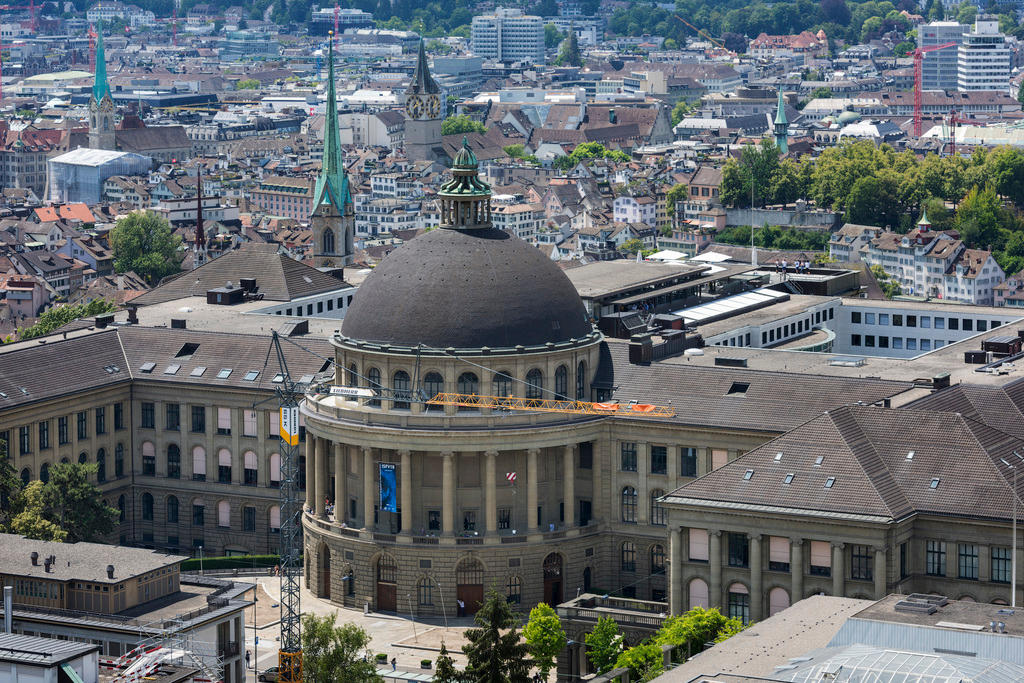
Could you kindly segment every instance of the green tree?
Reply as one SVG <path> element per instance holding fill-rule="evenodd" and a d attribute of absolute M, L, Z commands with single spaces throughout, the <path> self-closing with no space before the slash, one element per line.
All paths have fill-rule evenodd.
<path fill-rule="evenodd" d="M 632 238 L 622 243 L 618 248 L 619 251 L 626 254 L 635 254 L 642 251 L 644 247 L 643 241 L 637 238 Z"/>
<path fill-rule="evenodd" d="M 693 110 L 693 106 L 685 99 L 678 100 L 671 111 L 671 122 L 673 127 L 677 125 Z"/>
<path fill-rule="evenodd" d="M 898 178 L 893 173 L 885 177 L 872 175 L 860 178 L 855 181 L 849 192 L 846 222 L 883 226 L 893 228 L 898 226 L 903 213 L 898 199 Z"/>
<path fill-rule="evenodd" d="M 99 466 L 95 463 L 82 464 L 76 463 L 57 463 L 50 467 L 49 479 L 42 487 L 40 500 L 44 517 L 66 532 L 68 542 L 89 542 L 98 541 L 114 530 L 119 511 L 106 505 L 102 499 L 102 492 L 91 480 L 95 478 Z"/>
<path fill-rule="evenodd" d="M 471 132 L 480 133 L 486 132 L 486 127 L 481 123 L 464 114 L 447 117 L 442 123 L 442 135 L 466 134 Z"/>
<path fill-rule="evenodd" d="M 592 631 L 585 636 L 586 654 L 591 664 L 600 675 L 613 669 L 622 649 L 622 637 L 617 624 L 611 617 L 600 617 Z"/>
<path fill-rule="evenodd" d="M 170 223 L 155 213 L 147 211 L 133 213 L 119 220 L 109 236 L 115 262 L 115 270 L 120 273 L 133 271 L 143 277 L 151 284 L 155 284 L 165 276 L 179 272 L 183 255 L 179 251 L 181 244 L 181 238 L 172 234 Z"/>
<path fill-rule="evenodd" d="M 812 91 L 809 96 L 809 99 L 828 99 L 833 97 L 833 93 L 831 89 L 827 87 L 823 86 L 819 86 Z"/>
<path fill-rule="evenodd" d="M 567 38 L 563 41 L 560 53 L 554 63 L 556 65 L 582 67 L 583 61 L 581 53 L 579 48 L 577 36 L 575 30 L 569 29 Z"/>
<path fill-rule="evenodd" d="M 526 157 L 525 147 L 521 144 L 514 144 L 503 147 L 503 151 L 508 157 L 516 159 L 521 159 Z"/>
<path fill-rule="evenodd" d="M 545 48 L 552 49 L 558 46 L 563 40 L 564 36 L 552 22 L 544 25 L 545 37 Z"/>
<path fill-rule="evenodd" d="M 462 648 L 468 659 L 465 675 L 467 680 L 473 683 L 528 683 L 530 670 L 533 664 L 529 657 L 528 647 L 517 630 L 518 620 L 504 596 L 494 590 L 490 590 L 475 617 L 476 628 L 468 629 L 464 634 L 468 642 Z"/>
<path fill-rule="evenodd" d="M 894 46 L 893 50 L 897 57 L 905 57 L 916 48 L 915 43 L 908 41 L 901 41 Z"/>
<path fill-rule="evenodd" d="M 1024 80 L 1022 80 L 1020 85 L 1018 89 L 1017 98 L 1020 103 L 1024 105 Z"/>
<path fill-rule="evenodd" d="M 989 181 L 993 183 L 997 193 L 1011 201 L 1019 207 L 1024 207 L 1024 155 L 1017 150 L 1008 146 L 1003 146 L 993 150 L 987 155 L 986 166 L 989 170 L 986 175 Z"/>
<path fill-rule="evenodd" d="M 242 79 L 237 82 L 235 88 L 237 90 L 254 90 L 260 88 L 260 82 L 255 79 Z"/>
<path fill-rule="evenodd" d="M 969 0 L 965 0 L 958 5 L 957 22 L 966 25 L 973 24 L 977 15 L 978 6 Z"/>
<path fill-rule="evenodd" d="M 321 616 L 307 614 L 302 616 L 303 683 L 366 683 L 382 681 L 375 673 L 375 663 L 363 657 L 370 642 L 370 638 L 366 631 L 351 622 L 337 626 L 337 613 Z"/>
<path fill-rule="evenodd" d="M 672 616 L 665 620 L 653 639 L 658 645 L 669 645 L 680 650 L 690 657 L 702 651 L 708 642 L 719 642 L 719 637 L 724 633 L 731 635 L 744 627 L 739 619 L 725 617 L 717 608 L 706 609 L 697 607 L 681 615 Z"/>
<path fill-rule="evenodd" d="M 435 669 L 433 679 L 434 683 L 461 683 L 463 676 L 456 668 L 453 660 L 449 654 L 444 642 L 442 640 L 440 651 L 435 663 Z"/>
<path fill-rule="evenodd" d="M 10 530 L 15 533 L 31 539 L 58 542 L 64 542 L 69 535 L 46 516 L 42 500 L 42 492 L 45 485 L 40 480 L 34 480 L 22 491 L 22 502 L 20 510 L 14 515 L 10 525 Z"/>
<path fill-rule="evenodd" d="M 750 206 L 752 192 L 755 206 L 763 206 L 774 199 L 771 189 L 773 176 L 779 168 L 779 150 L 773 141 L 765 139 L 757 146 L 749 144 L 744 146 L 739 160 L 729 159 L 723 168 L 720 196 L 723 203 L 734 207 L 746 207 Z"/>
<path fill-rule="evenodd" d="M 630 668 L 630 681 L 639 681 L 644 682 L 653 680 L 662 674 L 664 670 L 664 660 L 660 646 L 652 642 L 646 642 L 630 648 L 620 654 L 615 664 L 615 668 Z"/>
<path fill-rule="evenodd" d="M 44 312 L 33 326 L 19 330 L 19 338 L 24 340 L 46 335 L 75 320 L 116 311 L 116 305 L 100 297 L 86 304 L 64 305 L 58 305 Z"/>
<path fill-rule="evenodd" d="M 566 635 L 556 611 L 545 603 L 540 603 L 530 611 L 528 622 L 523 631 L 524 638 L 535 663 L 543 679 L 547 680 L 550 670 L 555 666 L 555 658 L 566 645 L 567 641 Z"/>
<path fill-rule="evenodd" d="M 986 249 L 990 247 L 1001 248 L 1002 238 L 1000 227 L 1009 220 L 992 185 L 988 185 L 983 189 L 973 188 L 958 206 L 955 216 L 954 224 L 964 242 L 973 248 Z"/>
<path fill-rule="evenodd" d="M 684 201 L 688 195 L 689 189 L 687 185 L 679 183 L 670 188 L 666 194 L 666 213 L 670 216 L 674 216 L 680 202 Z"/>
<path fill-rule="evenodd" d="M 21 508 L 22 501 L 22 483 L 18 476 L 8 453 L 7 443 L 0 439 L 0 532 L 8 532 L 16 510 Z"/>

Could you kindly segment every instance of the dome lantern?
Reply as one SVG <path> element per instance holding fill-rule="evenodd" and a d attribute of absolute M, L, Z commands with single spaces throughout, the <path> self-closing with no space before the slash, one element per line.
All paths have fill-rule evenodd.
<path fill-rule="evenodd" d="M 478 159 L 468 144 L 468 139 L 464 137 L 462 146 L 455 155 L 452 167 L 452 178 L 442 185 L 438 194 L 441 202 L 441 227 L 452 229 L 474 229 L 491 227 L 491 190 L 487 183 L 479 179 L 478 170 Z"/>

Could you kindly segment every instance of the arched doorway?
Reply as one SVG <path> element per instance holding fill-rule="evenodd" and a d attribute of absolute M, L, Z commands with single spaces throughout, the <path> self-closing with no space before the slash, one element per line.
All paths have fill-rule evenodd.
<path fill-rule="evenodd" d="M 554 607 L 562 602 L 563 576 L 562 558 L 560 554 L 556 553 L 551 553 L 543 560 L 544 590 L 544 601 L 550 606 Z"/>
<path fill-rule="evenodd" d="M 377 611 L 397 611 L 397 563 L 392 556 L 383 553 L 379 558 L 377 564 Z"/>
<path fill-rule="evenodd" d="M 331 595 L 331 562 L 330 551 L 326 544 L 321 543 L 318 549 L 319 563 L 319 572 L 320 576 L 318 597 L 330 599 Z"/>
<path fill-rule="evenodd" d="M 475 614 L 483 600 L 484 590 L 484 569 L 482 563 L 477 558 L 465 558 L 457 565 L 456 572 L 457 587 L 456 594 L 457 601 L 463 603 L 457 612 L 461 615 L 470 615 Z"/>

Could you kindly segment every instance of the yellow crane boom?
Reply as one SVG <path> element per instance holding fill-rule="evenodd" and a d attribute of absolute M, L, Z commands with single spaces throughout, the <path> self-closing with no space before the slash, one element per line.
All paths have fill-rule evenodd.
<path fill-rule="evenodd" d="M 612 402 L 593 402 L 551 399 L 539 399 L 515 397 L 500 397 L 470 394 L 448 393 L 439 393 L 425 402 L 431 405 L 452 405 L 462 407 L 576 414 L 585 415 L 613 415 L 666 418 L 675 417 L 675 408 L 637 403 L 623 404 Z"/>

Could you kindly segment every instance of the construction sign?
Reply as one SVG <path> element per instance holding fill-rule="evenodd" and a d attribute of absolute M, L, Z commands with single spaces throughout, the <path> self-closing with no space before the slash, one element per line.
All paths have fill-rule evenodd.
<path fill-rule="evenodd" d="M 299 410 L 298 406 L 282 406 L 280 410 L 280 436 L 286 443 L 292 446 L 297 446 L 299 442 Z"/>

